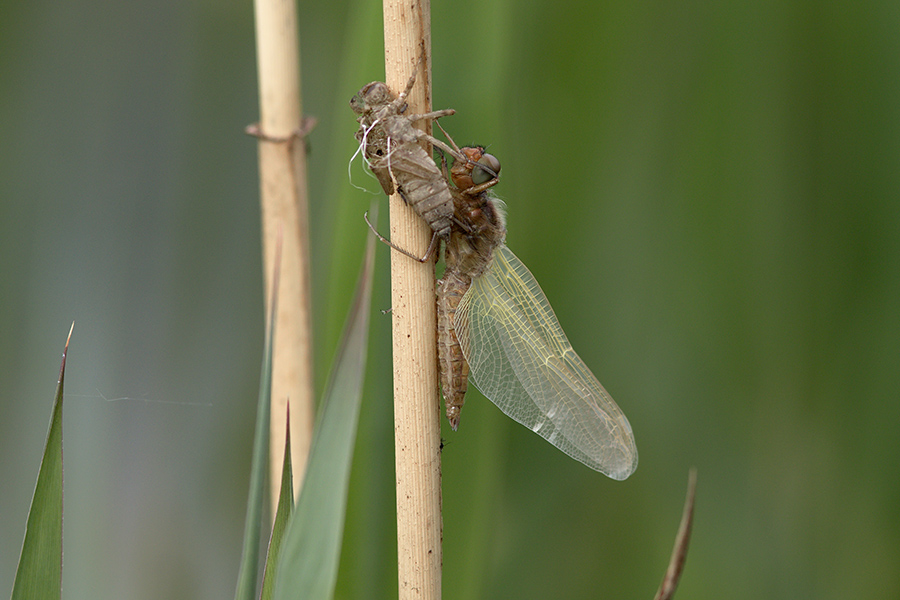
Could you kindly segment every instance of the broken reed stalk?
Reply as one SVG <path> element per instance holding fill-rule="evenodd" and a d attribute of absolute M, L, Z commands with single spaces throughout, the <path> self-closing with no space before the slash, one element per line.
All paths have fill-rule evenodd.
<path fill-rule="evenodd" d="M 281 477 L 281 465 L 285 444 L 286 404 L 290 400 L 294 494 L 298 498 L 312 434 L 314 412 L 311 339 L 308 204 L 306 160 L 300 90 L 299 43 L 295 3 L 278 0 L 254 0 L 259 86 L 260 121 L 254 132 L 259 139 L 259 158 L 262 224 L 265 306 L 269 306 L 275 243 L 280 230 L 283 237 L 280 289 L 273 350 L 272 401 L 270 433 L 270 480 L 272 515 L 274 519 Z"/>
<path fill-rule="evenodd" d="M 436 310 L 434 284 L 434 261 L 421 264 L 397 252 L 391 252 L 396 487 L 397 505 L 399 599 L 436 600 L 441 596 L 442 536 L 440 443 L 440 420 L 437 375 L 436 344 Z M 430 77 L 430 0 L 383 0 L 385 47 L 386 83 L 396 94 L 404 89 L 414 67 L 418 64 L 417 79 L 408 99 L 407 114 L 421 114 L 431 110 Z M 424 254 L 432 237 L 427 224 L 395 193 L 390 200 L 391 239 L 399 246 L 419 256 Z M 425 61 L 417 62 L 424 47 Z"/>
<path fill-rule="evenodd" d="M 685 564 L 692 528 L 696 490 L 697 470 L 693 467 L 689 470 L 688 487 L 681 521 L 668 567 L 654 600 L 671 600 L 679 583 Z"/>

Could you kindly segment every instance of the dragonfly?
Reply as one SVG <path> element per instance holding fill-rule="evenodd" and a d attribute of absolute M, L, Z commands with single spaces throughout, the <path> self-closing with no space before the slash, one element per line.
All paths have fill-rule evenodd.
<path fill-rule="evenodd" d="M 492 173 L 499 171 L 499 162 L 480 147 L 461 148 L 468 160 L 454 166 L 449 175 L 454 203 L 454 223 L 445 248 L 446 269 L 438 285 L 439 362 L 447 416 L 453 429 L 457 428 L 465 394 L 467 379 L 502 411 L 578 461 L 618 481 L 627 478 L 637 468 L 638 454 L 628 419 L 572 347 L 534 276 L 505 244 L 506 220 L 500 201 L 489 192 L 497 179 L 486 181 L 473 165 L 490 164 Z"/>

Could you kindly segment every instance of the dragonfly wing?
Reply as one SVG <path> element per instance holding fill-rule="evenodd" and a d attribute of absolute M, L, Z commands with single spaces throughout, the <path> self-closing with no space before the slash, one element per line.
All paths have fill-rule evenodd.
<path fill-rule="evenodd" d="M 496 249 L 489 269 L 474 281 L 460 303 L 453 323 L 464 355 L 470 366 L 470 379 L 478 389 L 507 415 L 539 434 L 567 454 L 618 481 L 627 478 L 637 467 L 637 453 L 631 428 L 625 416 L 596 378 L 572 348 L 540 286 L 527 268 L 504 244 Z"/>

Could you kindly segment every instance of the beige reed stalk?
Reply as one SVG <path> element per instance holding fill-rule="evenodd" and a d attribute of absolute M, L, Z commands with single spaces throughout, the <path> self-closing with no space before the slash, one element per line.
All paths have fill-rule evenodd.
<path fill-rule="evenodd" d="M 270 473 L 272 513 L 274 517 L 281 477 L 281 464 L 285 442 L 286 403 L 290 401 L 294 495 L 298 497 L 311 440 L 314 415 L 311 340 L 308 204 L 305 145 L 299 132 L 302 124 L 298 31 L 295 3 L 282 0 L 255 0 L 255 12 L 259 82 L 260 121 L 258 126 L 262 224 L 266 306 L 269 306 L 275 242 L 280 230 L 283 237 L 280 288 L 274 340 L 270 448 Z"/>
<path fill-rule="evenodd" d="M 397 507 L 399 600 L 437 600 L 441 597 L 442 537 L 440 444 L 440 420 L 437 377 L 434 263 L 421 264 L 397 252 L 391 252 L 396 484 Z M 386 84 L 396 93 L 403 90 L 424 47 L 426 56 L 418 68 L 418 77 L 409 97 L 408 115 L 431 111 L 430 71 L 430 5 L 428 0 L 384 0 Z M 391 239 L 399 246 L 421 256 L 426 250 L 431 238 L 431 231 L 422 219 L 395 194 L 390 199 Z"/>

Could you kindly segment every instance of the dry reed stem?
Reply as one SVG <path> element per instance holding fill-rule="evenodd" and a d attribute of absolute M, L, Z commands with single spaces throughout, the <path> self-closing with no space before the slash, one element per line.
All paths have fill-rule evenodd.
<path fill-rule="evenodd" d="M 278 0 L 255 0 L 255 12 L 260 103 L 259 156 L 266 306 L 269 306 L 275 242 L 279 228 L 283 233 L 283 248 L 279 297 L 273 353 L 272 405 L 270 429 L 270 484 L 273 519 L 277 503 L 285 438 L 286 403 L 291 402 L 292 460 L 294 472 L 294 495 L 298 498 L 312 434 L 314 411 L 312 369 L 309 264 L 308 201 L 305 145 L 300 134 L 302 119 L 300 91 L 299 44 L 295 3 Z"/>
<path fill-rule="evenodd" d="M 692 467 L 689 472 L 688 487 L 682 517 L 670 561 L 665 575 L 654 600 L 671 600 L 679 583 L 685 564 L 692 528 L 696 489 L 697 469 Z"/>
<path fill-rule="evenodd" d="M 421 264 L 397 252 L 391 252 L 396 484 L 397 488 L 398 566 L 400 600 L 422 599 L 437 600 L 441 597 L 442 537 L 440 450 L 440 419 L 437 377 L 434 263 Z M 402 90 L 418 63 L 418 77 L 408 99 L 408 115 L 431 111 L 430 76 L 430 5 L 428 0 L 384 0 L 386 84 L 396 93 Z M 399 246 L 421 257 L 429 245 L 432 233 L 423 220 L 395 193 L 390 200 L 391 239 Z M 418 59 L 424 50 L 426 58 L 420 64 Z"/>

